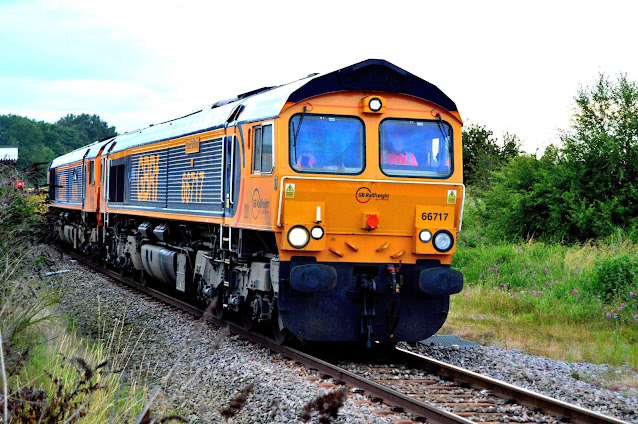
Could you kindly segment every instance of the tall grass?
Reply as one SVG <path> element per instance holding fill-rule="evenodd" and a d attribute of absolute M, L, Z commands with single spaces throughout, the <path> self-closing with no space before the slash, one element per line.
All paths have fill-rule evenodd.
<path fill-rule="evenodd" d="M 65 331 L 65 322 L 54 314 L 54 307 L 62 294 L 46 284 L 44 275 L 49 262 L 47 258 L 39 255 L 34 247 L 46 234 L 46 223 L 43 217 L 43 193 L 36 191 L 23 192 L 16 188 L 15 182 L 23 178 L 16 170 L 4 165 L 0 170 L 0 372 L 1 384 L 0 420 L 5 423 L 118 422 L 130 422 L 138 416 L 144 404 L 145 390 L 141 380 L 134 378 L 125 379 L 123 375 L 111 371 L 126 369 L 126 364 L 120 361 L 128 356 L 114 353 L 125 338 L 121 328 L 103 336 L 107 342 L 100 344 L 91 343 Z"/>
<path fill-rule="evenodd" d="M 131 375 L 130 370 L 122 374 L 117 371 L 127 370 L 124 363 L 128 357 L 113 354 L 113 348 L 122 336 L 117 328 L 113 329 L 103 344 L 96 344 L 80 338 L 73 332 L 67 332 L 64 326 L 49 322 L 46 331 L 48 335 L 55 335 L 53 339 L 30 349 L 29 358 L 20 371 L 12 380 L 11 394 L 13 419 L 11 422 L 22 422 L 27 418 L 33 417 L 44 422 L 82 422 L 91 423 L 114 422 L 132 422 L 140 413 L 145 402 L 146 390 L 142 373 Z M 38 404 L 29 403 L 34 394 L 38 394 Z"/>

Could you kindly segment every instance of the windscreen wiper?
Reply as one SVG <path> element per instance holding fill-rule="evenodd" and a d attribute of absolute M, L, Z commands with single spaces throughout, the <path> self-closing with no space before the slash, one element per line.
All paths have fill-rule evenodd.
<path fill-rule="evenodd" d="M 300 118 L 299 124 L 294 134 L 293 141 L 293 150 L 294 158 L 295 164 L 297 160 L 296 145 L 296 141 L 303 121 L 305 114 L 307 110 L 307 106 L 305 106 L 304 105 L 302 114 Z"/>
<path fill-rule="evenodd" d="M 445 141 L 448 141 L 449 135 L 450 134 L 446 134 L 443 128 L 442 121 L 443 123 L 440 113 L 437 113 L 436 116 L 438 118 L 437 125 L 440 131 L 442 136 L 443 136 Z"/>

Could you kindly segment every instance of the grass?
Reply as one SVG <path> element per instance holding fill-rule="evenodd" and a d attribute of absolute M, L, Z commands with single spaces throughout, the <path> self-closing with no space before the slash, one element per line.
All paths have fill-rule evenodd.
<path fill-rule="evenodd" d="M 484 344 L 519 349 L 529 353 L 574 362 L 587 362 L 637 366 L 638 352 L 638 330 L 626 324 L 620 324 L 603 319 L 597 321 L 579 322 L 567 316 L 555 313 L 550 306 L 533 303 L 525 299 L 511 300 L 510 293 L 477 287 L 464 290 L 464 295 L 453 297 L 450 315 L 442 333 L 455 334 Z"/>
<path fill-rule="evenodd" d="M 83 422 L 133 422 L 140 413 L 144 405 L 146 393 L 143 379 L 114 372 L 121 368 L 122 364 L 110 350 L 117 333 L 112 333 L 107 344 L 95 344 L 66 331 L 63 327 L 48 323 L 47 335 L 57 334 L 54 338 L 29 350 L 29 358 L 19 373 L 11 379 L 13 396 L 19 401 L 25 399 L 19 397 L 19 393 L 29 387 L 31 391 L 40 390 L 44 392 L 42 399 L 46 406 L 42 409 L 71 408 L 62 415 L 68 419 L 75 414 Z M 29 404 L 25 404 L 20 407 L 24 418 Z"/>
<path fill-rule="evenodd" d="M 134 346 L 118 326 L 108 331 L 104 326 L 100 337 L 105 342 L 96 343 L 81 338 L 67 328 L 68 322 L 52 312 L 62 293 L 51 290 L 44 276 L 50 261 L 31 248 L 41 237 L 46 226 L 41 213 L 46 209 L 42 202 L 42 193 L 24 194 L 16 190 L 14 182 L 22 178 L 12 167 L 0 167 L 0 366 L 1 372 L 0 423 L 49 423 L 142 422 L 151 415 L 143 413 L 147 396 L 142 373 L 133 367 L 131 371 L 121 372 L 126 369 L 127 353 L 121 346 Z"/>
<path fill-rule="evenodd" d="M 520 349 L 528 353 L 569 361 L 580 361 L 638 368 L 638 245 L 619 232 L 605 239 L 579 245 L 567 245 L 534 241 L 514 243 L 491 241 L 481 233 L 482 226 L 473 200 L 469 199 L 464 228 L 452 266 L 464 272 L 465 286 L 462 292 L 452 297 L 449 320 L 440 332 L 459 335 L 484 344 Z M 638 388 L 638 381 L 630 381 L 630 385 Z"/>
<path fill-rule="evenodd" d="M 11 268 L 11 272 L 3 273 L 1 306 L 3 346 L 5 362 L 3 382 L 7 387 L 3 392 L 7 407 L 1 406 L 2 422 L 18 423 L 45 422 L 49 423 L 68 422 L 135 422 L 141 415 L 147 396 L 144 373 L 134 367 L 129 368 L 130 351 L 136 347 L 136 340 L 131 340 L 131 335 L 124 332 L 122 324 L 109 328 L 104 325 L 100 327 L 99 343 L 78 337 L 73 329 L 69 329 L 67 320 L 52 313 L 58 296 L 38 276 L 40 270 L 32 265 L 40 260 L 27 252 Z"/>

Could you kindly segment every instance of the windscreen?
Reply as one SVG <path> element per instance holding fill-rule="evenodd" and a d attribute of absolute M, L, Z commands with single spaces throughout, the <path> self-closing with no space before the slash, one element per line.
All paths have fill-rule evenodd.
<path fill-rule="evenodd" d="M 380 126 L 380 159 L 381 169 L 386 175 L 393 176 L 429 178 L 446 178 L 451 175 L 452 167 L 452 147 L 451 143 L 452 129 L 448 123 L 441 121 L 423 121 L 388 119 L 382 122 Z"/>
<path fill-rule="evenodd" d="M 340 174 L 358 174 L 362 172 L 364 167 L 364 129 L 362 121 L 353 117 L 320 115 L 298 114 L 291 118 L 289 131 L 290 149 L 290 163 L 293 169 L 299 172 Z"/>

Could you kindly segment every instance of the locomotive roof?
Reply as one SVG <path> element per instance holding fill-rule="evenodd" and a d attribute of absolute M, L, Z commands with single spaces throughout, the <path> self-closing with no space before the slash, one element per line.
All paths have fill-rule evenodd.
<path fill-rule="evenodd" d="M 57 158 L 50 164 L 52 168 L 81 160 L 94 158 L 104 144 L 115 142 L 114 146 L 108 147 L 112 153 L 153 142 L 185 136 L 230 125 L 235 125 L 236 111 L 241 106 L 238 123 L 254 122 L 278 117 L 286 103 L 296 103 L 315 96 L 328 93 L 351 90 L 379 91 L 406 94 L 432 102 L 449 111 L 457 111 L 456 106 L 453 101 L 434 85 L 384 60 L 371 59 L 325 74 L 315 74 L 291 83 L 275 87 L 267 87 L 239 95 L 234 98 L 220 101 L 208 107 L 178 118 L 119 135 L 113 138 L 94 143 Z"/>

